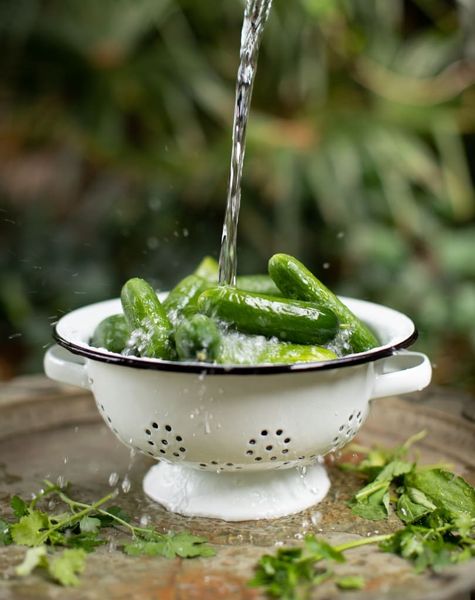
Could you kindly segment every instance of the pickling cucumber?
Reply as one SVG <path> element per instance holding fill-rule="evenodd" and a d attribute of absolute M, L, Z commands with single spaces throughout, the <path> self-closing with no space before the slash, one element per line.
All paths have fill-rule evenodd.
<path fill-rule="evenodd" d="M 120 353 L 124 350 L 130 337 L 131 332 L 124 314 L 118 314 L 107 317 L 100 322 L 95 329 L 90 342 L 91 345 L 98 348 L 104 348 L 111 352 Z"/>
<path fill-rule="evenodd" d="M 248 335 L 237 332 L 229 332 L 222 335 L 218 353 L 216 361 L 220 364 L 248 365 L 257 364 L 291 364 L 309 362 L 316 362 L 337 359 L 336 354 L 330 350 L 319 346 L 286 343 L 275 339 L 270 340 L 264 336 Z"/>
<path fill-rule="evenodd" d="M 275 283 L 286 297 L 293 298 L 313 303 L 320 309 L 329 308 L 338 318 L 342 329 L 347 328 L 351 331 L 350 342 L 352 350 L 356 353 L 366 351 L 379 345 L 378 340 L 368 327 L 342 302 L 299 261 L 293 257 L 285 254 L 276 254 L 269 260 L 269 274 Z"/>
<path fill-rule="evenodd" d="M 197 360 L 201 362 L 214 362 L 218 354 L 221 336 L 217 324 L 210 318 L 202 314 L 197 314 L 188 319 L 184 319 L 178 326 L 175 333 L 175 341 L 177 353 L 180 359 L 185 360 Z"/>
<path fill-rule="evenodd" d="M 164 307 L 160 302 L 155 291 L 147 282 L 139 278 L 134 278 L 127 281 L 122 289 L 121 296 L 122 307 L 129 327 L 132 331 L 131 340 L 141 355 L 145 357 L 172 360 L 175 356 L 172 340 L 172 326 Z"/>
<path fill-rule="evenodd" d="M 282 293 L 269 276 L 260 274 L 258 275 L 252 275 L 238 276 L 237 279 L 236 287 L 241 290 L 259 293 L 274 296 L 282 296 Z"/>
<path fill-rule="evenodd" d="M 165 309 L 170 320 L 173 324 L 177 324 L 182 316 L 188 312 L 188 314 L 194 312 L 193 308 L 200 293 L 212 285 L 209 281 L 197 275 L 193 274 L 186 277 L 182 280 L 172 289 L 162 304 Z"/>
<path fill-rule="evenodd" d="M 218 283 L 219 268 L 219 264 L 213 257 L 209 256 L 205 256 L 200 263 L 194 272 L 194 275 L 201 277 L 206 280 L 214 283 Z"/>
<path fill-rule="evenodd" d="M 198 299 L 198 310 L 211 317 L 217 318 L 232 324 L 240 331 L 268 336 L 274 336 L 286 341 L 305 344 L 323 344 L 333 338 L 338 328 L 338 320 L 331 310 L 317 308 L 313 303 L 274 297 L 240 290 L 232 287 L 220 286 L 205 290 Z"/>

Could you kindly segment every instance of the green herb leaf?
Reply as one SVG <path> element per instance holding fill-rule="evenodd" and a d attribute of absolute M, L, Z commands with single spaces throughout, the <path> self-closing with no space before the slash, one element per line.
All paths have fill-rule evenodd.
<path fill-rule="evenodd" d="M 338 588 L 344 590 L 359 590 L 364 588 L 365 584 L 365 579 L 361 576 L 346 576 L 338 578 L 335 582 Z"/>
<path fill-rule="evenodd" d="M 375 481 L 362 488 L 352 499 L 349 504 L 354 514 L 369 520 L 381 520 L 387 518 L 389 511 L 389 493 L 390 481 Z"/>
<path fill-rule="evenodd" d="M 81 549 L 67 549 L 57 558 L 49 561 L 48 570 L 52 578 L 64 586 L 75 586 L 79 584 L 79 580 L 77 575 L 83 572 L 85 568 L 86 552 Z"/>
<path fill-rule="evenodd" d="M 63 545 L 74 548 L 80 548 L 89 553 L 95 550 L 96 547 L 106 544 L 105 540 L 100 538 L 97 533 L 88 532 L 74 535 L 66 536 L 64 538 Z"/>
<path fill-rule="evenodd" d="M 86 516 L 81 519 L 79 523 L 81 533 L 96 533 L 101 526 L 101 521 L 97 518 Z"/>
<path fill-rule="evenodd" d="M 47 514 L 37 511 L 31 511 L 28 515 L 22 516 L 18 523 L 11 525 L 10 530 L 13 541 L 17 544 L 29 546 L 38 546 L 42 541 L 43 533 L 40 532 L 49 526 Z"/>
<path fill-rule="evenodd" d="M 214 549 L 207 545 L 205 538 L 200 537 L 185 533 L 175 534 L 157 535 L 155 541 L 139 540 L 124 546 L 124 550 L 127 554 L 135 556 L 141 555 L 156 556 L 163 556 L 167 558 L 174 558 L 178 556 L 184 558 L 191 558 L 199 556 L 203 557 L 207 557 L 215 555 Z"/>
<path fill-rule="evenodd" d="M 403 522 L 407 524 L 412 523 L 419 520 L 423 516 L 431 512 L 431 510 L 424 506 L 413 501 L 407 493 L 403 493 L 399 498 L 397 502 L 397 513 L 399 517 Z"/>
<path fill-rule="evenodd" d="M 315 562 L 324 559 L 329 559 L 341 563 L 345 562 L 344 555 L 334 547 L 323 540 L 318 539 L 313 535 L 307 535 L 304 540 L 306 551 Z"/>
<path fill-rule="evenodd" d="M 26 502 L 22 498 L 17 495 L 12 497 L 10 504 L 15 516 L 19 519 L 24 516 L 28 514 L 28 506 Z"/>
<path fill-rule="evenodd" d="M 47 549 L 45 545 L 42 545 L 37 547 L 28 549 L 25 554 L 24 560 L 21 564 L 17 566 L 15 571 L 18 576 L 26 576 L 30 574 L 37 567 L 46 567 L 48 563 L 47 553 Z"/>
<path fill-rule="evenodd" d="M 398 477 L 405 474 L 410 472 L 414 467 L 413 463 L 408 462 L 399 460 L 394 460 L 387 464 L 380 472 L 376 477 L 375 481 L 392 481 Z"/>
<path fill-rule="evenodd" d="M 425 495 L 437 508 L 442 509 L 454 517 L 468 515 L 473 518 L 475 517 L 475 489 L 471 486 L 461 477 L 440 469 L 419 469 L 405 476 L 406 486 L 417 489 Z"/>
<path fill-rule="evenodd" d="M 4 546 L 9 545 L 12 543 L 12 539 L 10 529 L 10 524 L 2 519 L 0 519 L 0 546 Z"/>
<path fill-rule="evenodd" d="M 101 527 L 107 527 L 112 525 L 116 522 L 113 517 L 116 517 L 128 523 L 131 521 L 130 516 L 119 506 L 114 505 L 104 510 L 103 513 L 93 514 L 92 517 L 99 520 L 101 524 Z M 103 514 L 105 512 L 108 514 Z"/>

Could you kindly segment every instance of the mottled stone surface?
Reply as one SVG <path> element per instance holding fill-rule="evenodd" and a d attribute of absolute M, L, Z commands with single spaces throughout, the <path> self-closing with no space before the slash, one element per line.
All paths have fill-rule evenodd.
<path fill-rule="evenodd" d="M 91 502 L 111 492 L 109 477 L 117 472 L 119 490 L 125 477 L 130 479 L 130 492 L 121 491 L 117 502 L 138 519 L 145 516 L 161 531 L 188 531 L 205 536 L 216 546 L 217 556 L 209 559 L 173 560 L 146 557 L 130 558 L 116 550 L 104 547 L 88 558 L 87 570 L 79 588 L 65 590 L 37 574 L 21 579 L 14 577 L 14 565 L 21 561 L 25 549 L 18 547 L 0 547 L 0 599 L 105 599 L 235 599 L 260 598 L 260 594 L 246 585 L 256 561 L 264 552 L 273 552 L 276 543 L 297 543 L 306 532 L 313 532 L 335 542 L 392 531 L 399 526 L 396 518 L 382 523 L 373 523 L 354 517 L 346 506 L 346 501 L 359 484 L 355 476 L 342 473 L 335 465 L 333 456 L 327 462 L 332 485 L 330 493 L 320 505 L 296 515 L 272 521 L 232 523 L 200 518 L 187 518 L 166 511 L 146 498 L 141 490 L 141 479 L 153 461 L 143 456 L 131 457 L 128 449 L 121 445 L 102 422 L 89 395 L 75 389 L 56 385 L 41 377 L 19 379 L 0 388 L 0 514 L 9 517 L 9 499 L 14 494 L 28 495 L 39 489 L 44 478 L 56 480 L 59 476 L 72 482 L 71 495 Z M 470 413 L 470 399 L 444 390 L 433 389 L 403 400 L 394 398 L 376 401 L 357 441 L 362 444 L 395 445 L 414 433 L 426 428 L 429 436 L 418 445 L 422 461 L 427 463 L 444 462 L 475 484 L 475 423 L 463 416 Z M 323 584 L 314 594 L 314 598 L 383 599 L 465 599 L 475 586 L 475 564 L 467 564 L 448 570 L 444 576 L 416 576 L 404 561 L 367 546 L 348 553 L 348 562 L 338 568 L 341 575 L 363 573 L 368 581 L 364 592 L 339 592 L 332 583 Z"/>

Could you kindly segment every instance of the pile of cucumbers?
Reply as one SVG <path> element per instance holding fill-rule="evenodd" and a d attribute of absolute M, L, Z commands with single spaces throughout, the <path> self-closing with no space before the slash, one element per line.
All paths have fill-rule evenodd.
<path fill-rule="evenodd" d="M 144 279 L 134 278 L 126 282 L 121 293 L 123 313 L 107 317 L 95 328 L 90 344 L 113 352 L 150 358 L 222 364 L 258 364 L 310 362 L 335 359 L 344 354 L 363 352 L 379 345 L 375 335 L 325 286 L 296 258 L 283 254 L 276 254 L 269 260 L 269 275 L 238 276 L 236 287 L 218 285 L 218 263 L 210 257 L 204 258 L 194 273 L 183 279 L 161 303 L 155 291 Z"/>

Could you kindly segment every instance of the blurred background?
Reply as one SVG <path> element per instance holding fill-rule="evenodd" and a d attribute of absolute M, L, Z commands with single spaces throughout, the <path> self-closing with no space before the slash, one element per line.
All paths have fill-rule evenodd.
<path fill-rule="evenodd" d="M 51 340 L 51 324 L 74 307 L 119 295 L 122 283 L 130 276 L 144 276 L 158 288 L 167 288 L 194 268 L 204 254 L 218 256 L 228 177 L 233 100 L 243 6 L 241 0 L 2 0 L 0 4 L 0 375 L 0 380 L 41 369 L 42 354 Z M 278 250 L 296 255 L 337 292 L 382 302 L 411 315 L 421 332 L 417 347 L 431 354 L 437 382 L 475 391 L 475 32 L 475 1 L 471 0 L 277 0 L 263 42 L 249 128 L 239 235 L 239 273 L 265 272 L 269 256 Z"/>

